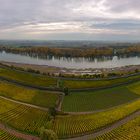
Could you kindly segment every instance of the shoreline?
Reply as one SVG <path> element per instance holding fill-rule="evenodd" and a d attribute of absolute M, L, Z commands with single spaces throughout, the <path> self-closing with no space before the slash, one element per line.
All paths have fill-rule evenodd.
<path fill-rule="evenodd" d="M 23 63 L 12 62 L 4 61 L 0 61 L 0 63 L 10 66 L 13 66 L 26 69 L 26 70 L 29 69 L 37 70 L 41 72 L 41 73 L 45 73 L 56 74 L 56 75 L 60 74 L 77 75 L 87 75 L 85 74 L 92 75 L 100 74 L 117 73 L 124 73 L 124 74 L 129 72 L 130 73 L 134 73 L 135 70 L 140 70 L 140 65 L 132 65 L 119 67 L 111 68 L 93 68 L 77 69 L 71 69 L 60 67 L 59 67 L 44 65 L 31 64 Z"/>

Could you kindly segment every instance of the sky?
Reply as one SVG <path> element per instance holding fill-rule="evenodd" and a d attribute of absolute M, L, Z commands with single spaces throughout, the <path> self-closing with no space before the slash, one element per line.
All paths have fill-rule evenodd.
<path fill-rule="evenodd" d="M 0 6 L 0 39 L 23 39 L 30 40 L 34 39 L 43 40 L 92 40 L 115 41 L 135 41 L 140 40 L 140 0 L 0 0 L 1 5 Z"/>

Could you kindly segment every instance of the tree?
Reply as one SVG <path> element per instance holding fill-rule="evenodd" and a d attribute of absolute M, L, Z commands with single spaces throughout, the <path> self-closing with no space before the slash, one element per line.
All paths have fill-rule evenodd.
<path fill-rule="evenodd" d="M 53 125 L 53 121 L 55 120 L 52 119 L 46 123 L 45 128 L 48 129 L 52 129 Z"/>
<path fill-rule="evenodd" d="M 49 110 L 49 115 L 55 117 L 56 115 L 56 109 L 54 107 L 50 107 Z"/>
<path fill-rule="evenodd" d="M 58 138 L 56 134 L 53 130 L 45 129 L 45 127 L 41 127 L 40 132 L 40 134 L 41 140 L 58 140 Z"/>
<path fill-rule="evenodd" d="M 57 87 L 63 89 L 64 87 L 64 81 L 63 81 L 59 79 L 57 81 Z"/>
<path fill-rule="evenodd" d="M 135 69 L 135 73 L 138 73 L 140 71 L 137 69 Z"/>
<path fill-rule="evenodd" d="M 65 96 L 69 95 L 69 89 L 66 87 L 65 86 L 63 90 L 65 95 Z"/>

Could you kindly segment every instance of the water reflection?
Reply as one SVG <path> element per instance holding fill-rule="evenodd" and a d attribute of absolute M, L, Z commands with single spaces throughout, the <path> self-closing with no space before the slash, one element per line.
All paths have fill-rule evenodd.
<path fill-rule="evenodd" d="M 21 63 L 33 64 L 42 65 L 46 65 L 59 67 L 72 68 L 84 69 L 87 68 L 109 68 L 125 66 L 130 65 L 139 65 L 140 63 L 140 56 L 134 56 L 128 57 L 127 55 L 123 56 L 104 57 L 100 57 L 96 58 L 92 57 L 88 58 L 80 57 L 76 58 L 68 57 L 58 57 L 50 55 L 45 55 L 39 56 L 33 53 L 31 54 L 17 54 L 7 53 L 3 51 L 4 52 L 0 52 L 0 59 L 1 61 L 5 61 Z"/>

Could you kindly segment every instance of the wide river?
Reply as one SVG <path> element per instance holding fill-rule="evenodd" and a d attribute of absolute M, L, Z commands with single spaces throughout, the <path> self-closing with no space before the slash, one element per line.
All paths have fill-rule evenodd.
<path fill-rule="evenodd" d="M 140 57 L 137 56 L 133 57 L 127 57 L 119 58 L 116 56 L 115 56 L 111 58 L 106 58 L 108 57 L 98 59 L 94 59 L 80 58 L 56 58 L 54 57 L 46 59 L 42 59 L 37 57 L 32 57 L 23 55 L 7 53 L 3 52 L 1 52 L 0 55 L 0 61 L 12 62 L 21 63 L 32 64 L 41 65 L 45 65 L 58 67 L 71 68 L 79 69 L 92 68 L 111 68 L 124 66 L 133 65 L 139 65 L 140 63 Z"/>

